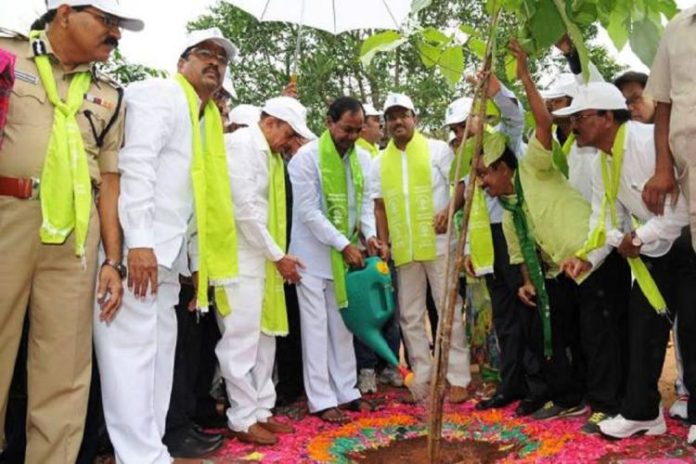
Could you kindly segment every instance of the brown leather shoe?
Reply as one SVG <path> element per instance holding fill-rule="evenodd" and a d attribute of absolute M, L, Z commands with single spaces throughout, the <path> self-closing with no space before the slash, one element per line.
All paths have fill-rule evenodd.
<path fill-rule="evenodd" d="M 272 445 L 276 444 L 278 440 L 275 434 L 262 427 L 258 422 L 250 426 L 247 432 L 242 432 L 232 431 L 232 435 L 242 442 L 258 444 L 259 445 Z"/>
<path fill-rule="evenodd" d="M 456 386 L 450 386 L 447 397 L 447 401 L 452 404 L 459 404 L 464 402 L 468 400 L 469 396 L 468 391 L 466 387 Z"/>
<path fill-rule="evenodd" d="M 294 433 L 296 431 L 292 425 L 288 424 L 279 421 L 274 417 L 272 416 L 267 419 L 267 422 L 260 422 L 257 424 L 266 430 L 274 434 Z"/>

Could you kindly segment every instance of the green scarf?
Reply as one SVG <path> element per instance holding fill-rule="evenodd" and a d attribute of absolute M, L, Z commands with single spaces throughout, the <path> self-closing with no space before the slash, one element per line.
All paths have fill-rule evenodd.
<path fill-rule="evenodd" d="M 601 205 L 598 223 L 582 249 L 575 254 L 585 261 L 589 252 L 604 245 L 606 241 L 606 217 L 607 207 L 609 207 L 613 227 L 618 228 L 616 204 L 618 195 L 626 136 L 626 124 L 622 124 L 618 131 L 612 147 L 613 159 L 612 173 L 610 173 L 608 163 L 608 154 L 602 151 L 600 153 L 602 176 L 605 192 Z M 628 258 L 628 262 L 632 272 L 641 290 L 657 313 L 665 314 L 667 305 L 665 301 L 645 264 L 639 256 L 635 258 Z"/>
<path fill-rule="evenodd" d="M 575 141 L 575 135 L 571 132 L 566 139 L 562 146 L 560 144 L 556 139 L 553 140 L 552 157 L 554 165 L 563 173 L 564 177 L 569 178 L 569 172 L 568 157 Z M 553 127 L 553 133 L 558 132 L 555 124 Z"/>
<path fill-rule="evenodd" d="M 202 137 L 199 119 L 200 101 L 194 89 L 182 74 L 177 74 L 175 78 L 183 90 L 187 100 L 192 131 L 192 179 L 198 238 L 199 263 L 197 301 L 198 306 L 203 312 L 208 310 L 208 284 L 216 286 L 217 307 L 223 316 L 229 313 L 229 305 L 219 287 L 231 283 L 238 276 L 237 242 L 226 155 L 221 118 L 217 107 L 213 101 L 209 100 L 204 109 L 204 137 Z"/>
<path fill-rule="evenodd" d="M 376 158 L 379 154 L 379 147 L 375 144 L 369 142 L 361 137 L 356 140 L 356 145 L 366 150 L 370 154 L 371 158 Z"/>
<path fill-rule="evenodd" d="M 475 184 L 469 223 L 470 253 L 473 265 L 477 275 L 482 275 L 493 272 L 494 258 L 494 249 L 490 222 L 487 204 L 483 190 L 480 186 Z"/>
<path fill-rule="evenodd" d="M 395 265 L 399 266 L 414 261 L 428 261 L 436 259 L 436 234 L 433 226 L 434 210 L 431 158 L 426 138 L 416 131 L 406 148 L 408 180 L 408 206 L 404 197 L 402 162 L 402 154 L 391 139 L 383 154 L 380 170 L 382 188 Z"/>
<path fill-rule="evenodd" d="M 544 277 L 537 251 L 536 245 L 530 236 L 526 216 L 523 208 L 524 200 L 524 195 L 518 171 L 516 171 L 514 180 L 515 186 L 516 200 L 507 199 L 502 197 L 499 198 L 502 206 L 508 211 L 512 213 L 516 233 L 528 272 L 531 280 L 536 290 L 537 298 L 537 305 L 543 324 L 544 348 L 544 355 L 548 357 L 552 356 L 552 347 L 549 297 L 546 291 Z"/>
<path fill-rule="evenodd" d="M 265 283 L 263 303 L 261 318 L 261 331 L 269 336 L 288 335 L 288 324 L 285 300 L 284 284 L 283 279 L 274 262 L 266 259 L 265 270 Z M 283 159 L 279 154 L 270 152 L 269 157 L 268 211 L 268 230 L 277 245 L 284 251 L 286 250 L 287 228 L 284 165 Z"/>
<path fill-rule="evenodd" d="M 33 58 L 48 99 L 54 107 L 54 120 L 41 176 L 41 193 L 40 197 L 43 220 L 40 231 L 40 236 L 43 243 L 54 244 L 63 244 L 73 229 L 75 233 L 75 252 L 77 256 L 84 257 L 92 198 L 92 188 L 87 159 L 83 144 L 81 132 L 75 116 L 81 106 L 92 81 L 91 72 L 80 72 L 75 74 L 71 80 L 66 100 L 62 101 L 59 96 L 49 57 L 44 54 L 37 54 Z M 46 50 L 39 36 L 41 31 L 31 31 L 30 36 L 35 45 L 33 50 Z"/>
<path fill-rule="evenodd" d="M 336 149 L 328 129 L 319 138 L 319 163 L 324 207 L 328 218 L 334 227 L 353 243 L 357 242 L 358 226 L 350 231 L 349 218 L 349 207 L 346 174 L 342 157 Z M 341 252 L 332 248 L 331 253 L 331 263 L 336 299 L 339 308 L 344 308 L 348 306 L 348 301 L 346 285 L 346 266 Z M 355 195 L 356 224 L 359 224 L 360 220 L 364 181 L 364 177 L 355 148 L 353 147 L 347 153 Z"/>

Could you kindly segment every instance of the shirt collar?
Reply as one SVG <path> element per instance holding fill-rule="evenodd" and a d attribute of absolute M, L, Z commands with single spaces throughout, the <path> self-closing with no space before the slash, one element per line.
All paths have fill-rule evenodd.
<path fill-rule="evenodd" d="M 258 124 L 254 124 L 249 127 L 253 141 L 256 146 L 268 154 L 271 154 L 272 151 L 259 125 Z"/>

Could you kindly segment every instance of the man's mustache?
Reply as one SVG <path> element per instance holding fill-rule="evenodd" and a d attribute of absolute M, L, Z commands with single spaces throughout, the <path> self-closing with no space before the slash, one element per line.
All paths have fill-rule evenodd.
<path fill-rule="evenodd" d="M 211 70 L 215 72 L 216 76 L 219 80 L 220 76 L 220 74 L 218 69 L 217 66 L 212 65 L 205 68 L 204 67 L 203 74 L 205 74 Z"/>

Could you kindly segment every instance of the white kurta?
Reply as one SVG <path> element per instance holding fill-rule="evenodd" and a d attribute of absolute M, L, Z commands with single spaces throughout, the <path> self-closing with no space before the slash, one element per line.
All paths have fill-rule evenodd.
<path fill-rule="evenodd" d="M 126 288 L 121 309 L 109 325 L 98 320 L 99 306 L 95 306 L 94 329 L 95 348 L 99 364 L 106 424 L 115 449 L 117 462 L 127 464 L 170 463 L 170 456 L 162 441 L 171 393 L 177 332 L 177 323 L 174 309 L 179 297 L 179 273 L 188 274 L 186 255 L 188 223 L 193 214 L 193 199 L 190 171 L 192 156 L 191 125 L 185 95 L 179 84 L 172 80 L 153 79 L 133 84 L 127 88 L 124 99 L 128 116 L 125 122 L 125 144 L 119 155 L 119 169 L 121 173 L 121 192 L 119 200 L 119 213 L 125 241 L 125 257 L 129 248 L 153 248 L 158 262 L 158 292 L 143 299 L 137 298 Z"/>
<path fill-rule="evenodd" d="M 437 258 L 432 261 L 413 262 L 397 267 L 399 312 L 401 328 L 412 369 L 419 383 L 429 381 L 432 359 L 425 325 L 427 285 L 429 282 L 438 313 L 442 314 L 446 267 L 445 253 L 447 245 L 446 234 L 441 234 L 436 237 L 437 251 Z M 471 380 L 470 369 L 470 355 L 464 330 L 461 297 L 457 296 L 453 325 L 447 378 L 451 385 L 467 387 Z M 428 139 L 428 144 L 430 152 L 434 208 L 435 214 L 448 206 L 450 185 L 449 179 L 453 156 L 451 149 L 444 142 Z M 372 163 L 372 198 L 382 200 L 381 167 L 382 154 Z M 408 202 L 408 174 L 405 152 L 402 152 L 402 171 L 405 201 Z M 407 222 L 410 215 L 406 214 Z"/>
<path fill-rule="evenodd" d="M 216 347 L 216 352 L 226 385 L 230 406 L 227 411 L 228 425 L 232 430 L 246 432 L 250 426 L 258 422 L 264 422 L 271 416 L 276 396 L 272 379 L 275 351 L 275 338 L 261 332 L 261 317 L 265 284 L 265 267 L 267 260 L 279 261 L 285 254 L 272 238 L 267 228 L 269 209 L 269 159 L 271 151 L 263 134 L 258 126 L 251 126 L 226 135 L 225 139 L 232 196 L 235 210 L 239 266 L 239 280 L 225 288 L 232 313 L 224 317 L 216 313 L 222 336 Z"/>
<path fill-rule="evenodd" d="M 323 202 L 317 140 L 302 147 L 289 163 L 288 170 L 293 188 L 293 221 L 291 235 L 290 252 L 300 258 L 307 268 L 301 271 L 302 279 L 297 288 L 300 311 L 304 381 L 310 412 L 316 412 L 358 399 L 361 395 L 356 387 L 357 380 L 356 363 L 352 335 L 345 326 L 336 303 L 330 259 L 331 248 L 340 251 L 350 243 L 349 239 L 336 229 L 326 217 Z M 356 148 L 364 178 L 361 213 L 357 218 L 355 197 L 348 159 L 343 160 L 347 176 L 349 212 L 349 226 L 354 229 L 358 223 L 364 236 L 368 238 L 375 235 L 374 213 L 369 191 L 370 155 L 360 148 Z"/>

